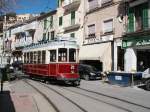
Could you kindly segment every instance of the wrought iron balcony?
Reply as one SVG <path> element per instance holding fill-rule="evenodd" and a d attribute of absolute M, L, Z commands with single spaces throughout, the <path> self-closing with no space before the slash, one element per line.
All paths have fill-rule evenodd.
<path fill-rule="evenodd" d="M 79 6 L 81 2 L 81 0 L 71 0 L 67 3 L 64 3 L 63 8 L 67 11 L 71 9 L 73 9 L 79 7 Z"/>
<path fill-rule="evenodd" d="M 150 33 L 150 27 L 149 23 L 144 23 L 146 22 L 142 23 L 142 21 L 138 21 L 136 22 L 130 23 L 133 24 L 132 26 L 128 25 L 126 25 L 126 30 L 123 35 L 136 35 L 139 34 L 137 35 L 142 34 L 140 35 Z M 147 20 L 150 21 L 150 19 Z"/>

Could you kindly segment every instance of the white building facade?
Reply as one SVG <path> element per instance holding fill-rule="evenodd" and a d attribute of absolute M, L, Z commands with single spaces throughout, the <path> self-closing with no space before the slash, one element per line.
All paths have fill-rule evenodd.
<path fill-rule="evenodd" d="M 10 64 L 14 62 L 15 61 L 22 61 L 22 49 L 27 46 L 32 45 L 36 45 L 36 43 L 45 42 L 49 41 L 54 39 L 55 35 L 55 27 L 54 23 L 56 19 L 56 10 L 53 11 L 42 15 L 41 16 L 32 18 L 23 22 L 21 22 L 10 27 L 5 31 L 5 51 L 8 51 L 5 53 L 9 56 L 7 57 L 12 57 L 8 59 Z"/>
<path fill-rule="evenodd" d="M 58 21 L 57 26 L 58 27 L 57 34 L 59 36 L 68 37 L 72 37 L 76 38 L 79 45 L 81 46 L 83 42 L 83 35 L 84 15 L 85 15 L 84 8 L 84 0 L 58 0 L 57 17 L 57 23 Z"/>

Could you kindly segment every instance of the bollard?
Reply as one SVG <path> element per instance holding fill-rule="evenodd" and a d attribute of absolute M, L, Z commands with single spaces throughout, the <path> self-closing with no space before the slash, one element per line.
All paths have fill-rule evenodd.
<path fill-rule="evenodd" d="M 7 80 L 7 74 L 5 66 L 4 68 L 1 68 L 1 76 L 2 74 L 1 79 L 1 94 L 3 91 L 3 82 Z"/>

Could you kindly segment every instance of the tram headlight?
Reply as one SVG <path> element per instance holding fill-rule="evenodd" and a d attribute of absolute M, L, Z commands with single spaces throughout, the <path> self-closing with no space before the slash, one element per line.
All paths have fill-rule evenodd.
<path fill-rule="evenodd" d="M 75 73 L 75 66 L 73 65 L 72 64 L 70 70 L 71 68 L 71 72 L 72 74 Z"/>

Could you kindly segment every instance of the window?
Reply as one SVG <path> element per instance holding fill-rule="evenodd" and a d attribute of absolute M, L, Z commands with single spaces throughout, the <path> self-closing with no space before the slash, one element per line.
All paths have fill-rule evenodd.
<path fill-rule="evenodd" d="M 37 53 L 38 52 L 34 51 L 33 56 L 33 63 L 36 64 L 37 62 Z"/>
<path fill-rule="evenodd" d="M 43 33 L 43 41 L 46 41 L 46 33 Z"/>
<path fill-rule="evenodd" d="M 69 62 L 76 62 L 76 49 L 69 49 Z"/>
<path fill-rule="evenodd" d="M 45 61 L 46 57 L 46 51 L 42 51 L 42 63 L 45 64 L 45 63 L 46 59 Z"/>
<path fill-rule="evenodd" d="M 91 24 L 93 25 L 89 25 L 88 28 L 88 37 L 86 38 L 95 38 L 95 24 Z"/>
<path fill-rule="evenodd" d="M 29 53 L 27 53 L 27 60 L 26 60 L 28 64 L 29 62 Z"/>
<path fill-rule="evenodd" d="M 27 58 L 26 60 L 27 56 L 27 53 L 24 53 L 24 63 L 27 63 Z"/>
<path fill-rule="evenodd" d="M 55 32 L 53 30 L 51 33 L 51 40 L 54 40 Z"/>
<path fill-rule="evenodd" d="M 47 27 L 47 19 L 45 19 L 44 22 L 44 29 L 48 28 Z"/>
<path fill-rule="evenodd" d="M 89 4 L 89 11 L 94 9 L 98 7 L 98 0 L 88 0 Z"/>
<path fill-rule="evenodd" d="M 62 26 L 63 19 L 62 15 L 60 18 L 59 16 L 59 26 Z"/>
<path fill-rule="evenodd" d="M 50 19 L 50 27 L 53 28 L 53 16 L 51 16 Z"/>
<path fill-rule="evenodd" d="M 104 28 L 103 26 L 104 30 L 104 33 L 112 33 L 113 31 L 113 20 L 111 19 L 109 20 L 104 21 Z"/>
<path fill-rule="evenodd" d="M 47 40 L 51 39 L 50 38 L 50 32 L 48 32 L 47 37 L 48 39 Z"/>
<path fill-rule="evenodd" d="M 30 52 L 30 63 L 33 63 L 33 52 Z"/>
<path fill-rule="evenodd" d="M 71 14 L 71 25 L 74 25 L 75 23 L 75 11 L 72 11 Z"/>
<path fill-rule="evenodd" d="M 56 62 L 56 50 L 50 50 L 50 62 Z"/>
<path fill-rule="evenodd" d="M 58 51 L 58 61 L 61 62 L 66 62 L 67 60 L 67 49 L 65 48 L 60 48 Z"/>
<path fill-rule="evenodd" d="M 73 37 L 75 37 L 75 33 L 71 33 L 70 36 L 71 37 L 75 38 Z"/>
<path fill-rule="evenodd" d="M 38 51 L 38 64 L 42 63 L 41 62 L 41 51 Z"/>

